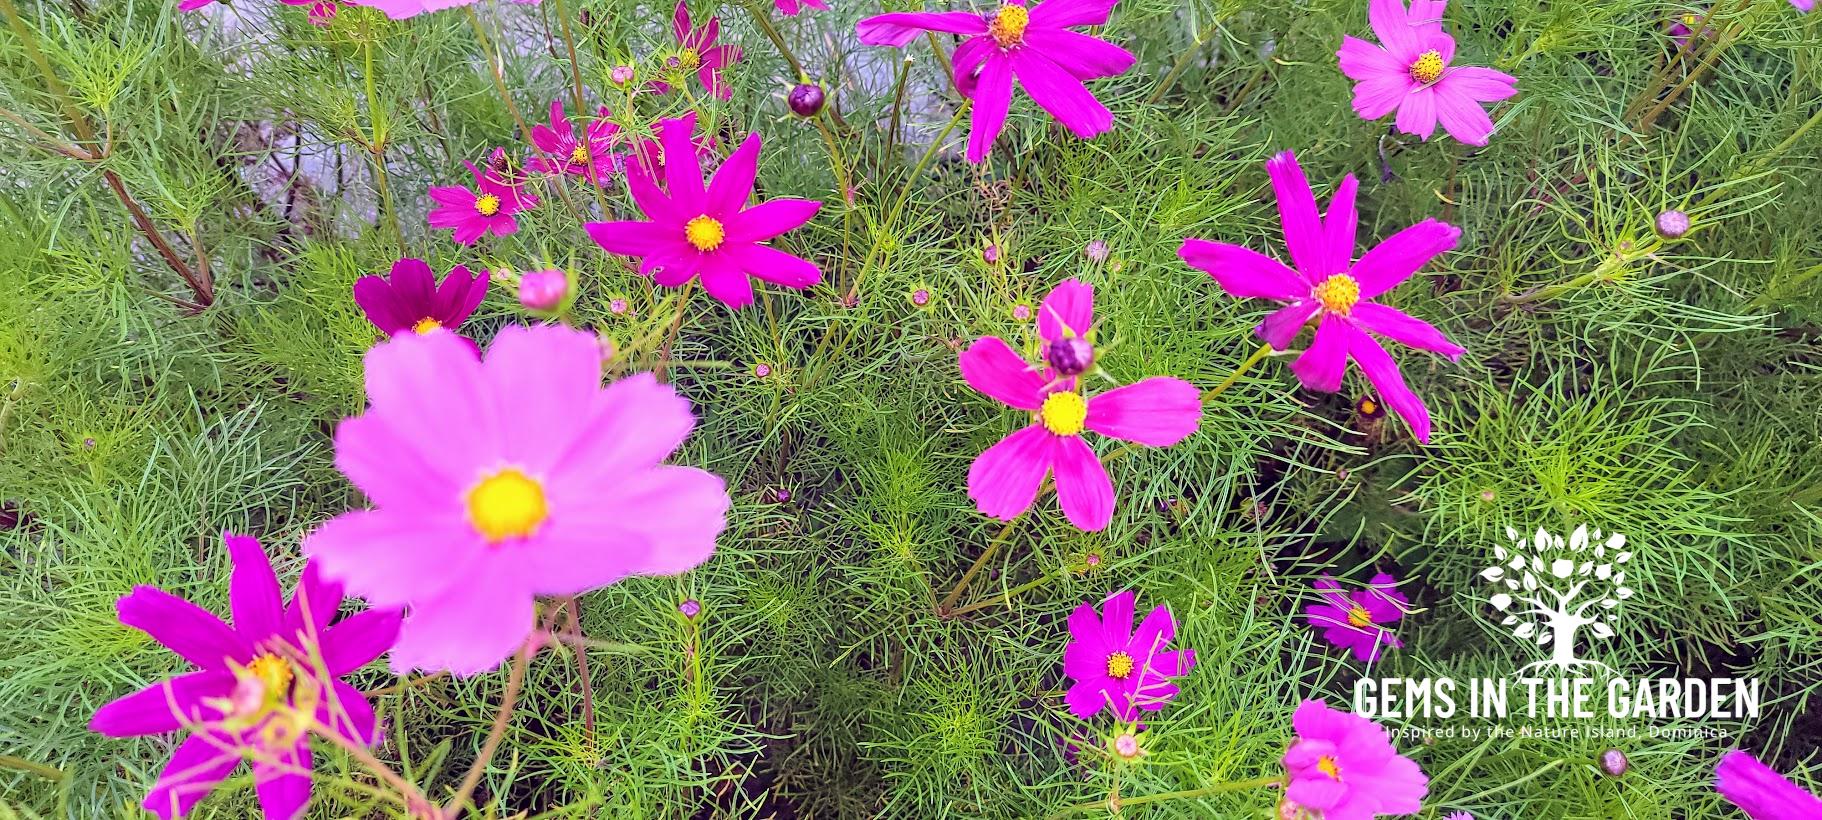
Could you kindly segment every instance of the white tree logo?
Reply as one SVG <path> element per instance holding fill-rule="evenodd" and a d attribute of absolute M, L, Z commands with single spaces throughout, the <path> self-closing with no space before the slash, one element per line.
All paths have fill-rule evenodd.
<path fill-rule="evenodd" d="M 1575 657 L 1575 640 L 1578 632 L 1585 626 L 1600 640 L 1615 634 L 1606 620 L 1620 601 L 1631 597 L 1634 591 L 1625 585 L 1626 573 L 1621 566 L 1631 559 L 1633 553 L 1623 550 L 1627 538 L 1617 532 L 1603 539 L 1602 531 L 1581 525 L 1566 539 L 1539 528 L 1528 540 L 1510 526 L 1505 531 L 1513 547 L 1495 546 L 1496 563 L 1479 573 L 1497 589 L 1488 601 L 1506 616 L 1501 621 L 1518 639 L 1552 648 L 1550 657 L 1523 667 L 1568 669 L 1579 666 L 1609 667 L 1599 662 Z"/>

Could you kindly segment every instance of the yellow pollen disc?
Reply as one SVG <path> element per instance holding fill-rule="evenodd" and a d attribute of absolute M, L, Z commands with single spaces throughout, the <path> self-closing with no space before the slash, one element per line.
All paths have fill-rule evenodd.
<path fill-rule="evenodd" d="M 1691 13 L 1687 13 L 1682 16 L 1682 21 L 1685 26 L 1692 28 L 1698 23 L 1699 19 L 1698 15 Z"/>
<path fill-rule="evenodd" d="M 1002 5 L 995 15 L 989 26 L 989 34 L 1001 48 L 1010 48 L 1021 43 L 1029 22 L 1029 12 L 1024 6 L 1013 4 Z"/>
<path fill-rule="evenodd" d="M 499 197 L 492 194 L 486 194 L 477 198 L 475 202 L 475 208 L 478 213 L 483 216 L 492 216 L 499 212 L 501 204 Z"/>
<path fill-rule="evenodd" d="M 1081 395 L 1073 392 L 1060 392 L 1050 394 L 1044 401 L 1038 413 L 1039 419 L 1045 428 L 1054 434 L 1061 436 L 1071 436 L 1079 434 L 1084 428 L 1087 412 L 1087 404 Z"/>
<path fill-rule="evenodd" d="M 1371 625 L 1373 621 L 1369 612 L 1363 606 L 1355 605 L 1348 611 L 1348 622 L 1352 627 L 1363 629 Z"/>
<path fill-rule="evenodd" d="M 1106 666 L 1108 675 L 1113 678 L 1122 680 L 1128 677 L 1133 671 L 1134 663 L 1130 655 L 1124 652 L 1116 652 L 1108 657 Z"/>
<path fill-rule="evenodd" d="M 586 163 L 590 160 L 590 155 L 587 147 L 582 145 L 577 145 L 572 151 L 569 157 L 570 162 L 578 164 Z"/>
<path fill-rule="evenodd" d="M 417 334 L 421 335 L 429 333 L 440 328 L 441 324 L 436 319 L 427 317 L 417 322 L 413 327 L 413 331 Z"/>
<path fill-rule="evenodd" d="M 684 48 L 678 56 L 680 66 L 687 70 L 692 70 L 696 68 L 700 65 L 701 59 L 700 54 L 694 49 Z"/>
<path fill-rule="evenodd" d="M 1360 291 L 1358 281 L 1346 274 L 1334 274 L 1316 287 L 1314 294 L 1327 311 L 1344 315 L 1348 314 L 1351 309 L 1360 299 Z"/>
<path fill-rule="evenodd" d="M 545 494 L 540 484 L 517 469 L 508 468 L 488 475 L 467 493 L 467 502 L 470 524 L 491 543 L 528 536 L 534 532 L 548 516 Z"/>
<path fill-rule="evenodd" d="M 699 251 L 708 252 L 717 249 L 725 239 L 725 229 L 721 222 L 704 214 L 691 220 L 685 226 L 686 240 Z"/>
<path fill-rule="evenodd" d="M 1368 398 L 1364 398 L 1360 400 L 1358 407 L 1359 413 L 1363 415 L 1374 415 L 1378 409 L 1378 405 L 1372 400 Z"/>
<path fill-rule="evenodd" d="M 1419 83 L 1428 84 L 1436 82 L 1444 72 L 1445 64 L 1439 52 L 1435 50 L 1430 50 L 1422 53 L 1410 66 L 1410 76 Z"/>
<path fill-rule="evenodd" d="M 1338 763 L 1333 756 L 1328 755 L 1324 755 L 1319 757 L 1317 768 L 1324 774 L 1336 781 L 1340 780 L 1340 771 Z"/>
<path fill-rule="evenodd" d="M 282 699 L 288 692 L 294 675 L 290 662 L 275 654 L 268 653 L 255 658 L 247 667 L 248 672 L 260 681 L 264 688 L 265 697 L 269 700 Z"/>

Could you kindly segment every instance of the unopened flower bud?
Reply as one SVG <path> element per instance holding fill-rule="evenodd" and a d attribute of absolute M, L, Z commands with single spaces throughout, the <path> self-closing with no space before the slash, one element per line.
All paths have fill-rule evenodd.
<path fill-rule="evenodd" d="M 983 248 L 982 253 L 983 260 L 988 263 L 993 263 L 998 261 L 1000 254 L 1000 250 L 997 244 L 989 244 Z"/>
<path fill-rule="evenodd" d="M 787 95 L 787 104 L 791 111 L 799 117 L 812 118 L 818 115 L 824 106 L 826 94 L 818 84 L 802 83 L 793 87 Z"/>
<path fill-rule="evenodd" d="M 678 607 L 678 611 L 685 617 L 689 619 L 694 619 L 700 612 L 702 607 L 698 600 L 692 598 L 684 600 Z"/>
<path fill-rule="evenodd" d="M 1089 369 L 1094 359 L 1094 350 L 1091 344 L 1082 338 L 1073 336 L 1057 339 L 1048 346 L 1045 352 L 1045 358 L 1053 370 L 1062 376 L 1076 376 Z"/>
<path fill-rule="evenodd" d="M 1662 237 L 1668 239 L 1675 239 L 1684 236 L 1689 230 L 1691 223 L 1689 216 L 1684 212 L 1677 210 L 1666 210 L 1657 215 L 1656 221 L 1657 233 Z"/>
<path fill-rule="evenodd" d="M 518 297 L 521 305 L 531 310 L 544 312 L 553 311 L 561 306 L 568 294 L 569 284 L 567 272 L 555 269 L 525 272 L 520 278 L 518 288 Z"/>
<path fill-rule="evenodd" d="M 1091 261 L 1097 263 L 1105 262 L 1109 254 L 1109 249 L 1107 244 L 1103 240 L 1097 239 L 1088 242 L 1084 250 L 1085 256 Z"/>
<path fill-rule="evenodd" d="M 1601 770 L 1610 776 L 1617 778 L 1625 774 L 1630 766 L 1628 757 L 1624 752 L 1616 748 L 1609 748 L 1599 754 L 1599 763 Z"/>
<path fill-rule="evenodd" d="M 1115 753 L 1124 759 L 1129 760 L 1137 758 L 1142 752 L 1135 736 L 1130 733 L 1123 733 L 1114 738 L 1113 745 Z"/>
<path fill-rule="evenodd" d="M 1030 320 L 1032 313 L 1031 306 L 1024 304 L 1016 304 L 1012 309 L 1012 315 L 1014 319 L 1021 322 Z"/>
<path fill-rule="evenodd" d="M 925 306 L 930 302 L 931 295 L 928 289 L 922 288 L 918 288 L 912 292 L 910 299 L 913 304 L 919 307 Z"/>
<path fill-rule="evenodd" d="M 629 84 L 634 80 L 635 74 L 634 68 L 629 65 L 617 65 L 612 68 L 610 72 L 610 79 L 616 84 L 624 86 Z"/>

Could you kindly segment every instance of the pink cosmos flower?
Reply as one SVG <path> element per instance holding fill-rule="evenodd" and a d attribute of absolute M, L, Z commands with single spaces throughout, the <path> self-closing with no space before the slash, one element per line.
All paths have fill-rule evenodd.
<path fill-rule="evenodd" d="M 820 10 L 827 10 L 828 6 L 821 0 L 796 0 L 774 0 L 775 8 L 786 16 L 796 16 L 805 7 L 814 8 Z"/>
<path fill-rule="evenodd" d="M 1320 700 L 1305 700 L 1292 716 L 1297 738 L 1284 754 L 1283 763 L 1291 779 L 1284 796 L 1298 807 L 1319 812 L 1323 820 L 1371 820 L 1377 815 L 1397 815 L 1417 813 L 1427 792 L 1427 779 L 1415 762 L 1397 754 L 1383 726 L 1354 714 L 1332 709 Z"/>
<path fill-rule="evenodd" d="M 1455 40 L 1442 29 L 1445 0 L 1411 0 L 1408 12 L 1402 0 L 1368 0 L 1369 22 L 1384 47 L 1345 35 L 1338 54 L 1341 72 L 1356 82 L 1353 108 L 1362 119 L 1375 120 L 1397 110 L 1395 125 L 1399 132 L 1417 135 L 1427 142 L 1439 120 L 1448 134 L 1464 144 L 1486 145 L 1495 127 L 1481 103 L 1507 99 L 1516 93 L 1516 80 L 1509 75 L 1484 67 L 1450 66 L 1455 50 Z"/>
<path fill-rule="evenodd" d="M 329 25 L 340 9 L 337 0 L 281 0 L 284 4 L 294 6 L 309 6 L 308 17 L 309 22 L 318 27 L 325 27 Z M 205 0 L 206 3 L 214 0 Z"/>
<path fill-rule="evenodd" d="M 1348 360 L 1353 358 L 1388 405 L 1410 425 L 1418 441 L 1428 443 L 1431 426 L 1426 406 L 1406 385 L 1398 367 L 1373 334 L 1413 347 L 1439 352 L 1454 362 L 1465 352 L 1430 325 L 1393 308 L 1370 301 L 1406 280 L 1427 262 L 1457 245 L 1460 230 L 1431 218 L 1394 234 L 1355 261 L 1353 257 L 1357 219 L 1354 205 L 1357 182 L 1351 174 L 1344 178 L 1325 216 L 1318 214 L 1314 194 L 1292 152 L 1283 152 L 1266 163 L 1276 194 L 1286 244 L 1295 270 L 1270 257 L 1233 244 L 1187 238 L 1178 253 L 1185 262 L 1208 273 L 1227 293 L 1240 298 L 1264 298 L 1290 303 L 1266 317 L 1254 332 L 1274 348 L 1285 351 L 1305 325 L 1314 320 L 1318 326 L 1312 344 L 1290 367 L 1307 388 L 1325 392 L 1339 391 Z"/>
<path fill-rule="evenodd" d="M 399 336 L 366 353 L 367 412 L 342 421 L 335 435 L 336 465 L 376 506 L 339 515 L 306 538 L 304 548 L 325 574 L 376 605 L 408 608 L 390 666 L 401 674 L 415 668 L 471 675 L 493 668 L 527 640 L 534 627 L 534 595 L 574 596 L 635 574 L 666 575 L 684 572 L 710 557 L 730 502 L 722 480 L 704 470 L 663 465 L 695 424 L 687 401 L 646 373 L 601 386 L 602 350 L 593 334 L 555 325 L 505 327 L 479 360 L 451 333 Z"/>
<path fill-rule="evenodd" d="M 362 4 L 377 8 L 393 19 L 403 19 L 426 13 L 475 4 L 476 0 L 363 0 Z M 539 0 L 511 0 L 519 4 L 536 4 Z"/>
<path fill-rule="evenodd" d="M 649 221 L 591 222 L 583 226 L 592 239 L 610 253 L 642 257 L 641 271 L 665 287 L 677 287 L 699 276 L 706 292 L 735 309 L 751 303 L 755 297 L 749 276 L 794 289 L 803 289 L 821 281 L 821 270 L 813 263 L 763 244 L 808 222 L 821 207 L 821 202 L 799 199 L 777 199 L 747 206 L 753 192 L 761 143 L 759 133 L 750 134 L 704 186 L 701 167 L 691 143 L 696 116 L 692 113 L 683 118 L 660 122 L 668 192 L 660 189 L 637 164 L 628 169 L 628 190 Z"/>
<path fill-rule="evenodd" d="M 1350 650 L 1359 661 L 1371 663 L 1377 661 L 1382 646 L 1401 648 L 1402 644 L 1392 631 L 1383 625 L 1398 622 L 1406 612 L 1408 599 L 1396 589 L 1397 580 L 1385 572 L 1374 575 L 1367 588 L 1345 594 L 1335 579 L 1324 577 L 1316 582 L 1315 586 L 1323 602 L 1306 607 L 1306 616 L 1312 627 L 1321 630 L 1324 640 L 1337 647 Z"/>
<path fill-rule="evenodd" d="M 550 106 L 548 125 L 532 126 L 531 140 L 539 152 L 528 160 L 526 168 L 536 173 L 579 176 L 601 186 L 618 171 L 622 158 L 613 151 L 619 126 L 610 121 L 610 110 L 604 106 L 599 109 L 598 117 L 585 124 L 583 137 L 578 139 L 574 126 L 565 114 L 562 101 L 553 101 Z"/>
<path fill-rule="evenodd" d="M 471 315 L 487 294 L 490 274 L 484 270 L 472 276 L 466 266 L 458 265 L 452 268 L 439 287 L 429 265 L 421 260 L 406 257 L 394 262 L 389 279 L 374 275 L 362 277 L 353 286 L 354 299 L 374 326 L 390 336 L 412 333 L 423 334 L 440 328 L 454 331 Z"/>
<path fill-rule="evenodd" d="M 984 451 L 972 464 L 968 477 L 969 494 L 984 515 L 1010 521 L 1030 508 L 1046 476 L 1053 473 L 1060 507 L 1071 524 L 1085 531 L 1100 531 L 1110 524 L 1115 502 L 1114 489 L 1100 460 L 1081 434 L 1085 430 L 1151 447 L 1174 445 L 1198 429 L 1201 412 L 1200 392 L 1190 383 L 1170 377 L 1154 377 L 1084 398 L 1072 373 L 1060 373 L 1053 369 L 1058 361 L 1084 363 L 1093 357 L 1081 355 L 1093 322 L 1092 287 L 1072 278 L 1059 284 L 1041 304 L 1038 319 L 1040 336 L 1052 365 L 1040 368 L 1029 364 L 1002 339 L 991 336 L 978 339 L 959 357 L 963 377 L 976 391 L 1032 415 L 1032 423 Z"/>
<path fill-rule="evenodd" d="M 394 611 L 366 610 L 331 625 L 343 598 L 340 588 L 319 578 L 315 565 L 307 566 L 288 605 L 266 553 L 252 537 L 226 533 L 222 537 L 234 563 L 229 592 L 232 626 L 192 603 L 151 586 L 137 586 L 116 604 L 121 623 L 140 630 L 199 669 L 148 686 L 100 707 L 88 728 L 114 738 L 190 730 L 143 801 L 143 807 L 164 820 L 184 815 L 240 765 L 244 750 L 251 750 L 254 787 L 265 818 L 287 820 L 301 816 L 310 799 L 312 758 L 308 736 L 310 720 L 299 720 L 300 712 L 343 737 L 367 744 L 377 741 L 378 731 L 372 706 L 361 692 L 341 679 L 384 653 L 398 634 L 400 616 Z M 318 664 L 330 674 L 326 681 L 314 677 Z"/>
<path fill-rule="evenodd" d="M 502 237 L 515 233 L 518 227 L 513 215 L 537 204 L 537 197 L 525 192 L 496 168 L 504 164 L 504 150 L 496 147 L 485 173 L 471 162 L 464 162 L 474 176 L 479 193 L 462 186 L 442 186 L 429 188 L 429 197 L 439 205 L 428 213 L 428 222 L 434 229 L 454 228 L 453 239 L 460 244 L 472 244 L 488 231 Z"/>
<path fill-rule="evenodd" d="M 670 67 L 685 74 L 694 72 L 706 91 L 716 98 L 723 100 L 731 99 L 731 88 L 720 75 L 721 70 L 742 60 L 743 52 L 739 46 L 718 45 L 720 24 L 718 17 L 711 17 L 702 28 L 693 28 L 686 0 L 679 0 L 673 16 L 673 31 L 680 50 L 668 63 Z M 670 94 L 671 88 L 667 82 L 655 81 L 651 84 L 653 90 L 661 94 Z"/>
<path fill-rule="evenodd" d="M 1667 31 L 1680 50 L 1687 49 L 1696 26 L 1702 23 L 1705 12 L 1701 11 L 1689 11 L 1678 15 L 1667 25 Z M 1711 28 L 1704 27 L 1703 32 L 1704 37 L 1712 36 L 1714 32 Z"/>
<path fill-rule="evenodd" d="M 1064 700 L 1076 718 L 1090 719 L 1106 707 L 1121 721 L 1136 721 L 1139 711 L 1158 711 L 1180 691 L 1167 679 L 1186 675 L 1194 664 L 1194 650 L 1166 651 L 1165 647 L 1175 638 L 1175 623 L 1167 605 L 1154 608 L 1134 631 L 1135 593 L 1127 589 L 1104 599 L 1101 617 L 1097 617 L 1093 603 L 1083 603 L 1074 610 L 1067 621 L 1071 639 L 1064 652 L 1064 673 L 1076 681 L 1068 690 Z"/>
<path fill-rule="evenodd" d="M 982 163 L 1005 123 L 1015 78 L 1035 102 L 1080 138 L 1088 139 L 1112 129 L 1113 115 L 1086 88 L 1083 81 L 1120 75 L 1132 66 L 1136 58 L 1123 48 L 1068 28 L 1105 25 L 1117 0 L 1048 0 L 1028 8 L 1024 0 L 1009 0 L 985 17 L 972 11 L 886 13 L 860 21 L 856 29 L 863 44 L 905 47 L 923 30 L 969 36 L 953 53 L 953 69 L 958 91 L 973 102 L 967 160 Z"/>
<path fill-rule="evenodd" d="M 1790 0 L 1791 5 L 1801 11 L 1806 12 L 1813 11 L 1815 4 L 1815 0 Z"/>
<path fill-rule="evenodd" d="M 1815 820 L 1822 817 L 1822 800 L 1792 782 L 1747 753 L 1737 749 L 1725 753 L 1716 769 L 1716 789 L 1723 797 L 1746 813 L 1753 820 Z"/>

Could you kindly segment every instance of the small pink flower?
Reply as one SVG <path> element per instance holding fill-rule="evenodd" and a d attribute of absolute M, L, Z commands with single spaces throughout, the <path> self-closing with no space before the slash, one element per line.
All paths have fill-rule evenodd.
<path fill-rule="evenodd" d="M 773 372 L 770 364 L 762 362 L 753 365 L 752 372 L 755 377 L 763 379 L 769 377 Z"/>
<path fill-rule="evenodd" d="M 518 287 L 518 298 L 522 306 L 534 311 L 547 312 L 554 311 L 564 303 L 569 291 L 569 277 L 566 271 L 556 269 L 527 272 L 520 277 Z"/>
<path fill-rule="evenodd" d="M 1080 530 L 1100 531 L 1110 523 L 1116 499 L 1111 482 L 1097 455 L 1081 435 L 1085 430 L 1151 447 L 1171 446 L 1197 430 L 1201 413 L 1200 393 L 1192 384 L 1171 377 L 1154 377 L 1084 398 L 1075 379 L 1030 365 L 1002 339 L 989 336 L 978 339 L 960 356 L 960 369 L 967 383 L 980 393 L 1032 414 L 1032 423 L 984 451 L 972 464 L 968 480 L 969 493 L 983 514 L 1003 520 L 1011 520 L 1030 508 L 1046 475 L 1054 473 L 1058 501 L 1067 519 Z M 1071 278 L 1059 284 L 1043 302 L 1038 315 L 1039 335 L 1046 346 L 1062 338 L 1087 338 L 1093 319 L 1093 288 Z"/>
<path fill-rule="evenodd" d="M 1000 249 L 998 245 L 990 243 L 982 249 L 982 257 L 983 261 L 990 264 L 998 261 L 1000 257 Z"/>
<path fill-rule="evenodd" d="M 928 305 L 931 298 L 930 292 L 926 289 L 922 288 L 918 288 L 911 293 L 910 300 L 915 306 L 922 307 Z"/>
<path fill-rule="evenodd" d="M 1373 577 L 1367 588 L 1344 594 L 1335 579 L 1324 577 L 1316 582 L 1315 587 L 1324 602 L 1306 607 L 1306 616 L 1311 626 L 1321 631 L 1324 640 L 1337 647 L 1350 650 L 1359 661 L 1371 663 L 1377 660 L 1382 646 L 1401 648 L 1403 643 L 1384 625 L 1398 622 L 1406 612 L 1408 601 L 1396 588 L 1397 581 L 1390 574 L 1380 573 Z"/>
<path fill-rule="evenodd" d="M 694 619 L 701 612 L 702 608 L 700 603 L 697 599 L 691 598 L 680 603 L 677 610 L 687 619 Z"/>
<path fill-rule="evenodd" d="M 428 224 L 437 229 L 453 229 L 453 240 L 467 246 L 489 232 L 497 236 L 511 235 L 519 229 L 513 215 L 537 204 L 537 198 L 523 191 L 494 167 L 504 162 L 504 150 L 496 148 L 485 172 L 470 162 L 464 163 L 472 173 L 480 193 L 463 186 L 443 186 L 429 188 L 429 196 L 438 205 L 428 213 Z"/>
<path fill-rule="evenodd" d="M 1399 132 L 1417 135 L 1427 141 L 1439 121 L 1450 136 L 1465 144 L 1486 145 L 1495 127 L 1481 103 L 1503 100 L 1516 94 L 1516 80 L 1509 75 L 1486 67 L 1450 66 L 1455 53 L 1455 40 L 1443 30 L 1442 21 L 1446 0 L 1411 0 L 1408 12 L 1402 0 L 1368 0 L 1369 21 L 1382 46 L 1346 36 L 1338 53 L 1342 73 L 1356 81 L 1353 109 L 1364 119 L 1375 120 L 1397 110 L 1395 125 Z"/>
<path fill-rule="evenodd" d="M 1687 11 L 1676 15 L 1667 25 L 1667 31 L 1680 50 L 1688 48 L 1689 42 L 1695 31 L 1695 27 L 1701 24 L 1707 11 Z M 1714 33 L 1711 28 L 1704 27 L 1702 33 L 1704 37 L 1712 37 Z"/>
<path fill-rule="evenodd" d="M 486 296 L 490 279 L 487 270 L 473 275 L 465 266 L 457 265 L 451 269 L 439 285 L 430 266 L 422 260 L 408 258 L 395 261 L 388 278 L 370 275 L 357 280 L 353 287 L 353 297 L 369 321 L 377 328 L 390 336 L 413 333 L 422 334 L 441 329 L 456 331 L 473 313 Z"/>
<path fill-rule="evenodd" d="M 1131 732 L 1124 732 L 1115 737 L 1112 744 L 1116 754 L 1123 759 L 1134 760 L 1143 753 L 1138 740 Z"/>
<path fill-rule="evenodd" d="M 1157 606 L 1133 629 L 1136 595 L 1130 589 L 1106 597 L 1099 618 L 1092 603 L 1080 604 L 1067 621 L 1071 639 L 1064 652 L 1064 672 L 1076 682 L 1066 691 L 1065 702 L 1074 716 L 1087 720 L 1107 708 L 1121 721 L 1136 721 L 1140 711 L 1157 711 L 1178 694 L 1178 687 L 1168 679 L 1186 675 L 1195 664 L 1194 650 L 1166 650 L 1175 635 L 1175 622 L 1167 606 Z"/>
<path fill-rule="evenodd" d="M 1741 809 L 1753 820 L 1815 820 L 1822 817 L 1822 799 L 1798 786 L 1748 753 L 1736 749 L 1726 753 L 1716 768 L 1716 788 L 1722 797 Z"/>
<path fill-rule="evenodd" d="M 532 141 L 539 151 L 527 162 L 527 169 L 537 173 L 578 176 L 600 185 L 617 173 L 622 159 L 614 150 L 616 136 L 620 128 L 609 120 L 610 112 L 606 107 L 600 107 L 597 118 L 585 123 L 583 138 L 578 139 L 574 126 L 564 113 L 561 101 L 553 101 L 550 106 L 548 125 L 537 125 L 532 128 Z"/>
<path fill-rule="evenodd" d="M 827 11 L 828 7 L 823 0 L 798 0 L 774 0 L 775 8 L 786 16 L 796 16 L 805 7 Z"/>
<path fill-rule="evenodd" d="M 677 287 L 699 276 L 706 292 L 733 308 L 741 308 L 755 300 L 750 276 L 793 289 L 804 289 L 821 281 L 821 271 L 815 264 L 772 247 L 765 243 L 810 221 L 821 207 L 821 202 L 784 198 L 748 205 L 753 192 L 761 141 L 757 133 L 750 134 L 705 186 L 691 143 L 696 118 L 693 112 L 683 118 L 663 121 L 659 128 L 664 148 L 668 192 L 660 189 L 637 164 L 627 170 L 628 190 L 649 221 L 590 222 L 583 226 L 591 238 L 607 252 L 643 258 L 640 271 L 664 287 Z"/>
<path fill-rule="evenodd" d="M 609 307 L 610 313 L 617 315 L 622 315 L 626 314 L 629 308 L 627 300 L 623 298 L 616 298 L 609 301 Z"/>
<path fill-rule="evenodd" d="M 1124 48 L 1070 28 L 1105 25 L 1117 0 L 1048 0 L 1028 8 L 1025 0 L 1008 0 L 986 16 L 971 11 L 890 13 L 871 17 L 856 24 L 862 43 L 903 48 L 925 31 L 966 36 L 952 56 L 957 91 L 974 102 L 966 159 L 980 164 L 1005 124 L 1015 78 L 1032 100 L 1078 137 L 1086 140 L 1112 129 L 1114 115 L 1083 85 L 1086 80 L 1116 76 L 1130 69 L 1136 58 Z"/>
<path fill-rule="evenodd" d="M 1032 311 L 1030 305 L 1021 304 L 1017 304 L 1013 306 L 1011 313 L 1014 319 L 1021 322 L 1029 321 L 1031 317 Z"/>
<path fill-rule="evenodd" d="M 1085 247 L 1084 254 L 1088 260 L 1097 264 L 1105 261 L 1109 255 L 1109 248 L 1106 242 L 1099 239 L 1089 241 Z"/>
<path fill-rule="evenodd" d="M 712 16 L 702 28 L 693 28 L 686 0 L 680 0 L 674 12 L 673 31 L 679 46 L 679 52 L 667 61 L 667 65 L 684 73 L 694 72 L 706 91 L 717 99 L 726 100 L 731 99 L 732 89 L 721 76 L 721 70 L 742 60 L 743 53 L 741 47 L 718 44 L 720 26 L 718 18 Z M 651 84 L 656 93 L 668 94 L 671 89 L 668 83 L 656 81 Z"/>
<path fill-rule="evenodd" d="M 1305 387 L 1324 392 L 1339 391 L 1349 358 L 1356 362 L 1387 404 L 1408 423 L 1419 442 L 1428 442 L 1432 426 L 1426 406 L 1407 386 L 1397 365 L 1373 335 L 1444 355 L 1454 362 L 1465 352 L 1434 327 L 1396 309 L 1370 301 L 1403 282 L 1433 258 L 1455 247 L 1461 230 L 1430 218 L 1395 234 L 1354 261 L 1357 216 L 1354 205 L 1357 182 L 1351 174 L 1345 177 L 1325 216 L 1318 214 L 1314 194 L 1292 152 L 1283 152 L 1266 163 L 1277 198 L 1286 245 L 1295 269 L 1267 256 L 1233 244 L 1186 238 L 1178 253 L 1187 264 L 1207 272 L 1223 290 L 1238 298 L 1263 298 L 1289 303 L 1266 317 L 1254 332 L 1275 349 L 1287 350 L 1304 326 L 1314 320 L 1318 327 L 1310 347 L 1290 365 Z"/>
<path fill-rule="evenodd" d="M 1299 808 L 1320 812 L 1323 820 L 1372 820 L 1375 816 L 1412 814 L 1421 810 L 1422 799 L 1427 795 L 1427 779 L 1416 763 L 1396 752 L 1383 726 L 1360 716 L 1332 709 L 1320 700 L 1305 700 L 1292 716 L 1297 738 L 1282 758 L 1290 780 L 1284 797 Z"/>
<path fill-rule="evenodd" d="M 627 65 L 615 65 L 610 72 L 610 79 L 614 84 L 623 86 L 632 82 L 635 78 L 635 70 L 633 66 Z"/>

